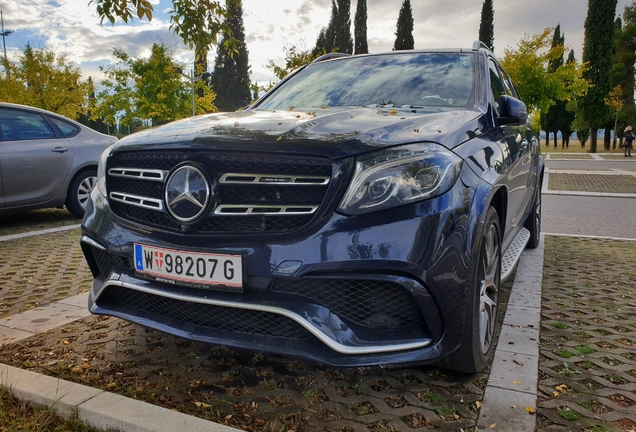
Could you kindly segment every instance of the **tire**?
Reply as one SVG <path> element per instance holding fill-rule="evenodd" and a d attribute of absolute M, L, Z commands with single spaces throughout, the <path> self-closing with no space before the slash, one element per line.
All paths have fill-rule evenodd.
<path fill-rule="evenodd" d="M 524 227 L 530 231 L 530 238 L 526 246 L 528 248 L 532 249 L 537 248 L 540 242 L 541 226 L 541 194 L 542 182 L 539 182 L 532 207 L 531 211 L 526 220 Z"/>
<path fill-rule="evenodd" d="M 501 279 L 501 230 L 497 211 L 492 207 L 488 207 L 484 227 L 480 239 L 477 256 L 472 267 L 474 278 L 470 283 L 464 328 L 461 346 L 444 361 L 446 367 L 458 371 L 468 373 L 474 373 L 482 371 L 490 362 L 494 354 L 494 344 L 499 309 L 498 305 Z"/>
<path fill-rule="evenodd" d="M 65 204 L 69 212 L 78 218 L 82 218 L 86 209 L 92 191 L 96 184 L 97 178 L 97 172 L 93 168 L 79 173 L 70 184 Z"/>

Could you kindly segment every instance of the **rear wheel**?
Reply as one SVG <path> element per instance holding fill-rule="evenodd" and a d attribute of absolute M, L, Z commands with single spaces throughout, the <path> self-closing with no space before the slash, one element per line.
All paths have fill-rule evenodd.
<path fill-rule="evenodd" d="M 532 207 L 531 213 L 529 214 L 524 226 L 530 233 L 530 238 L 527 244 L 527 248 L 535 249 L 540 244 L 541 222 L 541 193 L 542 183 L 539 182 L 535 194 L 535 198 Z"/>
<path fill-rule="evenodd" d="M 87 205 L 92 191 L 96 184 L 97 176 L 96 170 L 90 169 L 82 172 L 75 177 L 69 187 L 66 202 L 65 204 L 70 213 L 80 218 L 83 217 Z"/>
<path fill-rule="evenodd" d="M 461 346 L 445 360 L 446 366 L 454 370 L 470 373 L 479 372 L 487 366 L 494 354 L 494 341 L 496 332 L 501 275 L 501 231 L 497 212 L 493 207 L 489 207 L 486 216 L 485 226 L 481 236 L 478 252 L 473 269 L 474 278 L 471 284 L 469 295 L 467 312 Z"/>

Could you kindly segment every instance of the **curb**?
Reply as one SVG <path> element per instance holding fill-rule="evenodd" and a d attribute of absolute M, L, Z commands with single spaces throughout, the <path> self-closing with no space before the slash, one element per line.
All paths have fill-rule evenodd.
<path fill-rule="evenodd" d="M 544 248 L 544 235 L 541 235 L 540 245 L 534 250 L 525 249 L 519 261 L 508 304 L 492 365 L 489 379 L 485 390 L 483 404 L 480 410 L 476 429 L 518 432 L 531 432 L 535 430 L 536 418 L 533 414 L 537 410 L 537 397 L 541 307 L 541 295 Z"/>
<path fill-rule="evenodd" d="M 115 394 L 78 384 L 5 365 L 0 365 L 0 386 L 5 387 L 19 400 L 28 401 L 35 405 L 53 409 L 61 417 L 74 418 L 91 427 L 104 431 L 149 432 L 198 432 L 202 431 L 223 432 L 235 432 L 239 430 L 230 427 Z"/>

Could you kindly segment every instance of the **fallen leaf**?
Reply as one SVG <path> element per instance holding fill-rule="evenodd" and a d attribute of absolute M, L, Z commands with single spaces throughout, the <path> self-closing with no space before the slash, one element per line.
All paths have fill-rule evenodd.
<path fill-rule="evenodd" d="M 477 408 L 481 408 L 482 404 L 482 402 L 478 401 L 475 402 Z"/>
<path fill-rule="evenodd" d="M 392 115 L 396 115 L 397 114 L 397 110 L 393 109 L 390 111 L 391 116 Z"/>
<path fill-rule="evenodd" d="M 495 429 L 496 427 L 496 423 L 492 424 L 491 424 L 489 428 L 491 429 Z"/>
<path fill-rule="evenodd" d="M 282 135 L 278 137 L 277 140 L 278 141 L 282 140 Z"/>
<path fill-rule="evenodd" d="M 567 391 L 567 385 L 563 384 L 563 385 L 556 386 L 555 389 L 560 392 L 564 392 Z"/>
<path fill-rule="evenodd" d="M 535 409 L 530 406 L 526 406 L 525 409 L 528 413 L 533 414 L 535 413 Z"/>
<path fill-rule="evenodd" d="M 515 381 L 514 379 L 513 384 L 520 385 L 521 383 L 520 381 L 516 380 Z"/>
<path fill-rule="evenodd" d="M 558 397 L 560 394 L 559 392 L 555 391 L 553 391 L 553 395 L 554 397 Z"/>
<path fill-rule="evenodd" d="M 517 364 L 518 365 L 523 366 L 523 363 L 515 359 L 513 359 L 513 362 Z"/>

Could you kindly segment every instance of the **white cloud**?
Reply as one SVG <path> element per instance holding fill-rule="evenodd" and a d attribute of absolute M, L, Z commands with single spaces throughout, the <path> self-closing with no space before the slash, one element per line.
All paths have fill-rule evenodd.
<path fill-rule="evenodd" d="M 118 47 L 133 56 L 147 55 L 153 42 L 164 42 L 184 63 L 192 63 L 193 55 L 169 29 L 168 11 L 173 8 L 170 0 L 152 0 L 155 12 L 152 22 L 136 20 L 129 24 L 118 23 L 112 27 L 107 21 L 101 26 L 94 5 L 87 0 L 11 0 L 2 6 L 6 27 L 15 30 L 14 34 L 6 38 L 8 55 L 11 60 L 16 60 L 18 52 L 28 43 L 36 47 L 47 47 L 65 55 L 84 68 L 86 73 L 95 76 L 96 65 L 112 62 L 112 47 Z M 274 76 L 265 66 L 270 58 L 281 65 L 283 59 L 283 46 L 296 45 L 309 49 L 313 47 L 320 29 L 328 24 L 331 11 L 331 0 L 243 0 L 245 34 L 253 74 L 252 79 L 264 83 Z M 576 56 L 580 59 L 583 41 L 583 26 L 587 10 L 587 2 L 580 0 L 495 0 L 495 53 L 502 57 L 505 47 L 514 47 L 524 35 L 540 33 L 545 27 L 554 27 L 560 23 L 568 45 L 574 48 Z M 483 0 L 455 0 L 435 1 L 411 0 L 415 25 L 414 34 L 416 48 L 453 47 L 470 47 L 477 37 Z M 396 23 L 402 0 L 367 0 L 368 18 L 367 25 L 370 52 L 390 51 L 394 44 Z M 620 14 L 632 0 L 620 0 L 616 11 Z M 354 20 L 356 0 L 352 0 L 350 20 Z M 212 48 L 208 64 L 213 68 L 214 52 Z"/>

